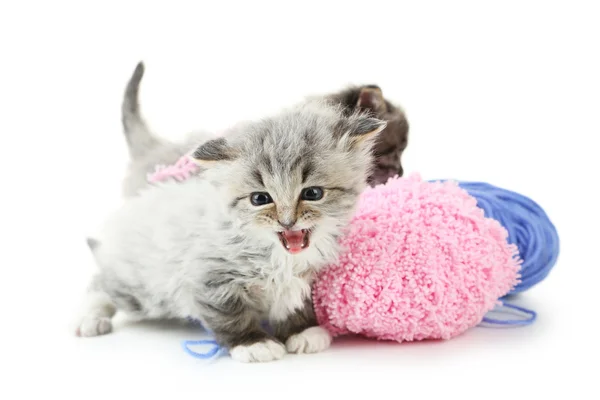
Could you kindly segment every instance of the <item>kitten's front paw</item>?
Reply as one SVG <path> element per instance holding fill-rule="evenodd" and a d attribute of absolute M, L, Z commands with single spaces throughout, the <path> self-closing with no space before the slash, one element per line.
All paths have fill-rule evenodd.
<path fill-rule="evenodd" d="M 235 347 L 230 351 L 230 355 L 234 360 L 247 363 L 252 362 L 265 362 L 282 359 L 287 351 L 282 344 L 273 340 L 267 339 L 267 340 L 248 345 L 239 345 Z"/>
<path fill-rule="evenodd" d="M 313 326 L 315 327 L 308 328 L 298 334 L 293 335 L 287 339 L 286 344 L 287 351 L 291 353 L 317 353 L 326 350 L 331 345 L 332 338 L 329 332 L 320 326 Z"/>
<path fill-rule="evenodd" d="M 97 336 L 105 334 L 110 333 L 112 329 L 111 319 L 106 317 L 84 317 L 76 331 L 76 335 L 82 337 L 90 337 Z"/>

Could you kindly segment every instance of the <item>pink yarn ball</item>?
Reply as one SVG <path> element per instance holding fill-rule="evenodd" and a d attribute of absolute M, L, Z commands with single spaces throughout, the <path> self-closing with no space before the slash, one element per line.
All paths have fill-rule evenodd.
<path fill-rule="evenodd" d="M 356 334 L 383 340 L 406 341 L 429 339 L 448 339 L 456 336 L 481 322 L 484 315 L 498 304 L 498 299 L 506 294 L 518 283 L 520 263 L 516 246 L 507 244 L 507 231 L 495 220 L 484 217 L 483 210 L 477 207 L 476 200 L 454 182 L 428 182 L 416 175 L 409 177 L 391 179 L 387 184 L 367 189 L 362 195 L 357 212 L 342 242 L 345 249 L 338 264 L 327 268 L 319 276 L 313 287 L 314 306 L 319 323 L 334 335 Z"/>

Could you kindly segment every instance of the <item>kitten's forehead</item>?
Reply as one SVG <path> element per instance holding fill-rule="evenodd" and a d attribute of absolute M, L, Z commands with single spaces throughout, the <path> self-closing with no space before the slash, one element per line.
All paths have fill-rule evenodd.
<path fill-rule="evenodd" d="M 276 150 L 288 156 L 292 155 L 296 152 L 304 151 L 308 148 L 313 148 L 318 145 L 328 147 L 330 147 L 335 144 L 334 137 L 336 126 L 340 119 L 339 115 L 328 108 L 324 107 L 315 111 L 302 108 L 294 112 L 284 114 L 282 117 L 269 120 L 257 125 L 255 134 L 265 150 Z"/>
<path fill-rule="evenodd" d="M 266 186 L 275 186 L 277 187 L 301 185 L 307 183 L 318 167 L 318 164 L 315 159 L 319 152 L 302 140 L 296 143 L 288 146 L 278 143 L 273 146 L 268 146 L 255 154 L 250 165 L 248 165 L 252 175 L 252 179 L 261 185 Z"/>
<path fill-rule="evenodd" d="M 286 114 L 281 117 L 262 121 L 254 126 L 245 152 L 251 164 L 262 173 L 270 175 L 285 175 L 299 171 L 301 175 L 304 168 L 304 176 L 314 170 L 315 158 L 320 157 L 327 157 L 335 148 L 336 124 L 339 120 L 339 116 L 327 108 L 313 109 L 300 108 L 294 112 Z"/>
<path fill-rule="evenodd" d="M 233 179 L 239 187 L 235 190 L 240 194 L 266 190 L 280 193 L 282 197 L 297 197 L 303 187 L 313 186 L 334 187 L 355 190 L 367 180 L 365 175 L 371 161 L 371 156 L 366 148 L 359 145 L 354 147 L 351 137 L 350 128 L 362 133 L 360 124 L 372 122 L 355 117 L 344 116 L 339 107 L 314 102 L 305 104 L 270 118 L 248 124 L 233 137 L 231 145 L 238 150 L 238 168 Z"/>

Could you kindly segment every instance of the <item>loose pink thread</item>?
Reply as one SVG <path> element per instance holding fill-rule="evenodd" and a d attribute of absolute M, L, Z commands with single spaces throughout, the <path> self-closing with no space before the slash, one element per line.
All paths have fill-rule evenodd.
<path fill-rule="evenodd" d="M 199 169 L 198 165 L 192 161 L 188 155 L 183 155 L 175 164 L 166 166 L 164 165 L 157 165 L 154 172 L 148 175 L 148 181 L 151 183 L 155 183 L 164 181 L 170 178 L 180 181 L 188 179 Z"/>

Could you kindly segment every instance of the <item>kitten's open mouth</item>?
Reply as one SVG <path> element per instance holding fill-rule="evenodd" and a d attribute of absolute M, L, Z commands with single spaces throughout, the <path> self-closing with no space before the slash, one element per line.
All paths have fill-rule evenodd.
<path fill-rule="evenodd" d="M 296 254 L 300 252 L 309 247 L 310 241 L 310 231 L 306 229 L 296 230 L 295 231 L 287 230 L 278 232 L 279 239 L 284 247 L 288 252 L 292 254 Z"/>

